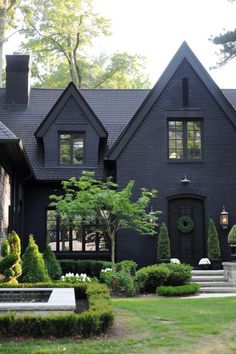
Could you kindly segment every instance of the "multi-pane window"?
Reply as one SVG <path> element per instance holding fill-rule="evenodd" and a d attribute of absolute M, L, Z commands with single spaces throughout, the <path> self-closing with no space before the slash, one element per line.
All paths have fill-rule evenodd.
<path fill-rule="evenodd" d="M 180 159 L 178 160 L 185 159 L 194 160 L 202 158 L 202 121 L 177 120 L 168 120 L 168 133 L 169 149 L 168 153 L 169 159 Z"/>
<path fill-rule="evenodd" d="M 68 227 L 66 221 L 58 216 L 55 210 L 49 209 L 47 211 L 47 238 L 52 250 L 58 252 L 80 252 L 78 251 L 86 252 L 105 251 L 109 251 L 110 247 L 109 248 L 110 244 L 107 236 L 103 234 L 99 234 L 91 230 L 89 227 L 90 226 L 82 225 L 75 228 Z"/>
<path fill-rule="evenodd" d="M 60 164 L 83 164 L 84 162 L 84 134 L 69 134 L 65 133 L 59 135 L 60 145 L 60 154 L 59 158 Z"/>

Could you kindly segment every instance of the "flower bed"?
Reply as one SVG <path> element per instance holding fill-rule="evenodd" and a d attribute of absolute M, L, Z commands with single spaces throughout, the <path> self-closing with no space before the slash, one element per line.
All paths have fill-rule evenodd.
<path fill-rule="evenodd" d="M 84 337 L 88 337 L 92 335 L 101 333 L 112 324 L 114 318 L 112 311 L 109 291 L 105 285 L 99 284 L 82 283 L 70 284 L 55 282 L 57 283 L 45 283 L 23 284 L 19 284 L 12 286 L 5 284 L 0 284 L 0 288 L 9 287 L 20 288 L 42 287 L 46 288 L 59 287 L 74 287 L 76 298 L 87 298 L 89 307 L 88 311 L 86 311 L 80 314 L 53 314 L 45 316 L 32 314 L 30 315 L 17 315 L 14 313 L 8 313 L 0 316 L 0 334 L 6 336 L 25 336 L 38 337 L 42 336 L 46 337 L 51 336 L 61 337 L 77 335 Z"/>

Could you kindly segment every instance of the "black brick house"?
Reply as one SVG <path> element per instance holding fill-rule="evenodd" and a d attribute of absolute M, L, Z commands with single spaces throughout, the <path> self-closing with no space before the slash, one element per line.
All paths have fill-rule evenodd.
<path fill-rule="evenodd" d="M 208 219 L 213 218 L 218 229 L 223 260 L 227 260 L 229 256 L 227 237 L 219 226 L 219 215 L 224 204 L 230 214 L 230 225 L 236 223 L 236 90 L 220 90 L 185 42 L 184 42 L 152 90 L 136 90 L 84 89 L 78 90 L 71 82 L 66 89 L 29 89 L 29 57 L 25 55 L 17 55 L 7 56 L 6 89 L 0 89 L 0 235 L 2 239 L 9 230 L 14 229 L 22 236 L 23 247 L 27 242 L 28 236 L 31 232 L 42 250 L 48 237 L 55 252 L 60 257 L 109 259 L 109 247 L 103 238 L 93 237 L 84 230 L 67 230 L 50 207 L 48 196 L 60 187 L 60 182 L 73 176 L 78 178 L 83 170 L 94 170 L 98 179 L 112 175 L 119 185 L 124 185 L 131 179 L 135 179 L 137 191 L 140 187 L 156 188 L 160 194 L 151 207 L 163 211 L 160 220 L 168 223 L 171 241 L 172 256 L 195 265 L 200 258 L 206 256 L 206 235 Z M 132 231 L 119 233 L 116 249 L 117 260 L 130 258 L 135 260 L 141 265 L 156 263 L 156 238 L 139 235 Z M 178 218 L 184 215 L 191 216 L 195 226 L 190 234 L 182 234 L 176 227 Z"/>

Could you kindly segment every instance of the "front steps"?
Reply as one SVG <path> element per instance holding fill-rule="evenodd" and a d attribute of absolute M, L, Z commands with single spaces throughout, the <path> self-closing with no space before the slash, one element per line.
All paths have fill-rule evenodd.
<path fill-rule="evenodd" d="M 193 270 L 192 273 L 192 282 L 200 285 L 200 293 L 235 293 L 236 295 L 236 287 L 233 287 L 231 283 L 224 277 L 224 271 L 222 270 Z"/>

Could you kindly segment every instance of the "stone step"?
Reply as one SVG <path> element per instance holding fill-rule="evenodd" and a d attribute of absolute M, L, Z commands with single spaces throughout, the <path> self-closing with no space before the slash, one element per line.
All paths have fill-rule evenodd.
<path fill-rule="evenodd" d="M 235 293 L 236 295 L 236 287 L 201 287 L 200 289 L 200 293 Z"/>
<path fill-rule="evenodd" d="M 217 276 L 221 275 L 222 276 L 224 275 L 224 271 L 222 270 L 193 270 L 192 273 L 193 276 L 211 276 L 215 275 Z"/>
<path fill-rule="evenodd" d="M 227 280 L 224 276 L 218 275 L 220 276 L 192 276 L 191 280 L 193 281 L 191 282 L 205 282 L 203 281 L 210 282 L 214 282 L 218 281 L 222 282 L 223 281 L 227 281 Z"/>
<path fill-rule="evenodd" d="M 196 283 L 202 287 L 200 288 L 210 287 L 212 288 L 217 287 L 232 287 L 232 284 L 228 283 L 230 282 L 225 281 L 221 282 L 193 282 Z"/>

